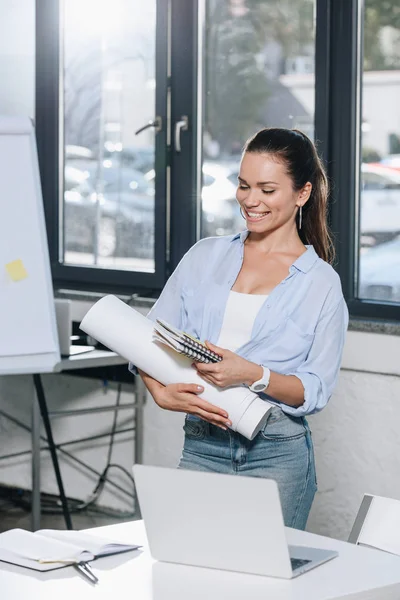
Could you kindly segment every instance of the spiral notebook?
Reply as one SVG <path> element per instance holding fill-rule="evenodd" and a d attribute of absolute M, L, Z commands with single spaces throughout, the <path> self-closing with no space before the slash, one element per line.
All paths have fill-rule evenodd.
<path fill-rule="evenodd" d="M 221 356 L 207 348 L 205 344 L 199 340 L 182 331 L 178 330 L 161 319 L 157 319 L 154 328 L 154 340 L 158 342 L 162 343 L 180 353 L 198 362 L 207 363 L 214 362 L 218 362 L 223 359 Z"/>

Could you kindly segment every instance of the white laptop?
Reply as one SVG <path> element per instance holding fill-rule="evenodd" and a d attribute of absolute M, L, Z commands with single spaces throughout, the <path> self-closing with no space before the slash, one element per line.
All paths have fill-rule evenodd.
<path fill-rule="evenodd" d="M 301 574 L 337 556 L 338 552 L 306 547 L 288 546 L 277 484 L 273 480 L 140 465 L 134 465 L 133 470 L 136 488 L 151 554 L 156 560 L 182 564 L 228 570 L 289 579 Z"/>
<path fill-rule="evenodd" d="M 72 335 L 72 327 L 71 302 L 69 299 L 55 298 L 55 306 L 57 327 L 60 349 L 60 353 L 62 357 L 67 357 L 88 352 L 94 350 L 94 346 L 72 344 L 71 342 L 75 338 Z"/>

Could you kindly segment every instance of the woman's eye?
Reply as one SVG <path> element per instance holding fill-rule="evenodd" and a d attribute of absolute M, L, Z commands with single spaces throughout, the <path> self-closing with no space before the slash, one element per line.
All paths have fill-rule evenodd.
<path fill-rule="evenodd" d="M 241 184 L 240 185 L 239 183 L 238 188 L 243 190 L 248 189 L 248 186 Z"/>
<path fill-rule="evenodd" d="M 261 191 L 265 194 L 271 194 L 276 190 L 263 190 Z"/>

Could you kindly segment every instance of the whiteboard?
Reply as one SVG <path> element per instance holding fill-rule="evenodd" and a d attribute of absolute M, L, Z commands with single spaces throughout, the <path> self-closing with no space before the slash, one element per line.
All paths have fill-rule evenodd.
<path fill-rule="evenodd" d="M 49 372 L 60 359 L 51 274 L 35 138 L 32 122 L 26 117 L 0 117 L 0 374 Z"/>

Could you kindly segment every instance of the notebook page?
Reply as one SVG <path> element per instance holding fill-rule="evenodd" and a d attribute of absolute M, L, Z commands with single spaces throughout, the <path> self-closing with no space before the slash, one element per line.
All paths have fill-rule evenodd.
<path fill-rule="evenodd" d="M 51 530 L 40 530 L 40 534 L 44 537 L 72 543 L 77 546 L 84 548 L 95 556 L 105 556 L 105 555 L 137 549 L 137 545 L 124 544 L 114 542 L 111 540 L 91 535 L 81 531 Z"/>
<path fill-rule="evenodd" d="M 183 347 L 182 342 L 178 341 L 175 337 L 168 332 L 160 329 L 156 325 L 154 335 L 155 340 L 160 342 L 165 343 L 174 348 L 180 351 Z"/>
<path fill-rule="evenodd" d="M 0 551 L 10 552 L 16 556 L 36 562 L 40 560 L 64 560 L 69 558 L 79 560 L 88 560 L 93 559 L 93 555 L 84 548 L 78 545 L 46 537 L 39 534 L 19 529 L 13 529 L 0 534 Z"/>

